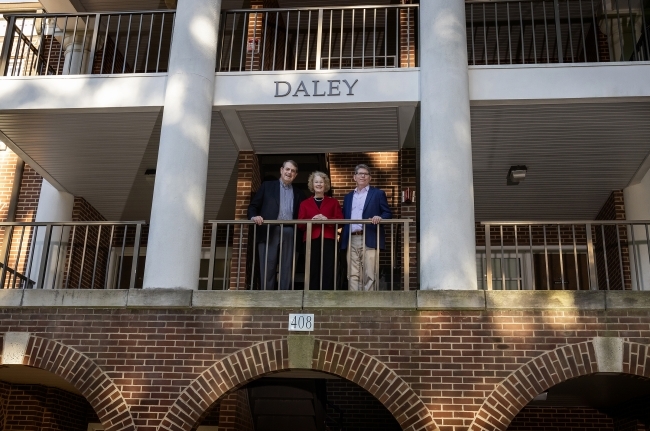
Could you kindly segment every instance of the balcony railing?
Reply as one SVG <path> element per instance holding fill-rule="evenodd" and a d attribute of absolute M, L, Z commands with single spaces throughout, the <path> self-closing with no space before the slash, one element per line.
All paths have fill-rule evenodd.
<path fill-rule="evenodd" d="M 471 0 L 466 2 L 466 21 L 469 65 L 480 65 L 599 62 L 630 61 L 650 61 L 650 0 L 573 0 L 491 1 Z"/>
<path fill-rule="evenodd" d="M 26 14 L 6 16 L 7 29 L 0 59 L 0 75 L 7 76 L 148 73 L 167 72 L 175 15 L 175 11 L 153 11 L 147 12 L 81 14 Z"/>
<path fill-rule="evenodd" d="M 349 69 L 417 67 L 419 5 L 396 5 L 394 6 L 278 9 L 232 10 L 221 14 L 220 43 L 217 61 L 217 71 L 223 72 L 246 71 Z"/>
<path fill-rule="evenodd" d="M 132 289 L 141 287 L 145 260 L 143 246 L 146 242 L 147 227 L 144 222 L 72 222 L 68 223 L 0 223 L 0 288 L 11 289 Z M 210 241 L 204 251 L 198 283 L 199 290 L 256 290 L 265 288 L 260 271 L 259 249 L 252 245 L 264 240 L 262 232 L 270 232 L 265 228 L 290 226 L 296 234 L 280 240 L 290 241 L 294 249 L 291 259 L 291 290 L 324 290 L 322 281 L 317 285 L 310 284 L 310 262 L 313 254 L 323 255 L 323 249 L 317 250 L 310 234 L 315 225 L 332 225 L 338 232 L 345 225 L 353 223 L 363 224 L 364 234 L 371 226 L 369 221 L 334 220 L 322 221 L 304 221 L 265 221 L 264 226 L 258 226 L 250 221 L 213 221 L 209 223 Z M 409 220 L 383 220 L 382 224 L 385 234 L 385 249 L 380 252 L 374 269 L 375 290 L 408 290 L 410 277 L 409 238 L 404 232 L 409 232 Z M 346 256 L 337 243 L 334 249 L 334 266 L 331 276 L 334 289 L 344 289 L 347 283 Z M 265 265 L 267 274 L 280 279 L 284 276 L 281 261 L 278 269 Z M 319 279 L 324 279 L 321 259 Z M 303 243 L 303 234 L 306 230 L 308 240 Z"/>
<path fill-rule="evenodd" d="M 17 288 L 76 289 L 134 288 L 139 273 L 143 268 L 138 266 L 138 261 L 143 222 L 81 222 L 59 223 L 5 223 L 0 223 L 0 288 L 11 289 Z"/>
<path fill-rule="evenodd" d="M 264 290 L 266 281 L 271 270 L 277 280 L 283 280 L 282 261 L 278 265 L 278 270 L 268 266 L 268 246 L 265 253 L 264 270 L 268 274 L 261 274 L 260 255 L 259 250 L 252 245 L 261 243 L 268 244 L 270 230 L 274 227 L 280 231 L 281 241 L 289 241 L 293 247 L 290 280 L 290 290 L 323 290 L 323 242 L 311 240 L 311 233 L 315 226 L 332 225 L 339 236 L 333 251 L 334 265 L 331 277 L 334 289 L 339 290 L 345 289 L 347 285 L 346 250 L 340 251 L 341 231 L 344 225 L 362 224 L 364 243 L 366 232 L 374 227 L 369 220 L 328 220 L 324 221 L 310 220 L 291 221 L 265 221 L 263 226 L 259 226 L 251 221 L 211 221 L 211 244 L 207 267 L 202 267 L 207 277 L 200 285 L 200 289 L 214 290 L 221 289 L 244 290 L 242 289 Z M 408 232 L 411 220 L 381 220 L 385 235 L 385 249 L 380 251 L 373 270 L 376 290 L 409 290 L 410 249 Z M 321 261 L 316 266 L 320 272 L 319 276 L 320 284 L 315 286 L 310 283 L 311 259 L 313 255 L 321 256 Z M 284 227 L 292 227 L 295 234 L 283 238 Z M 307 233 L 305 242 L 303 242 L 303 232 Z M 321 250 L 316 250 L 317 243 Z"/>
<path fill-rule="evenodd" d="M 650 286 L 650 221 L 560 221 L 556 222 L 495 222 L 483 223 L 485 235 L 477 237 L 477 265 L 479 269 L 479 287 L 489 290 L 647 290 Z"/>

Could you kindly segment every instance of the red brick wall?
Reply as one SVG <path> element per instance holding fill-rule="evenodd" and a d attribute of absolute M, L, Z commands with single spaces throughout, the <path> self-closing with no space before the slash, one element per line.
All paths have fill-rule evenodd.
<path fill-rule="evenodd" d="M 593 229 L 594 248 L 598 277 L 598 285 L 600 290 L 631 290 L 631 277 L 629 251 L 627 245 L 627 229 L 624 225 L 619 227 L 611 226 Z M 595 220 L 625 220 L 625 208 L 623 190 L 615 190 L 610 195 L 597 215 Z M 607 272 L 605 268 L 605 262 L 607 262 Z M 621 267 L 623 272 L 621 275 Z"/>
<path fill-rule="evenodd" d="M 34 222 L 36 214 L 42 179 L 29 165 L 25 165 L 16 209 L 15 222 Z M 0 221 L 6 221 L 10 202 L 16 165 L 19 159 L 11 150 L 0 151 Z M 18 228 L 13 230 L 11 250 L 8 261 L 9 268 L 17 268 L 18 272 L 22 274 L 26 273 L 29 253 L 29 245 L 31 244 L 32 228 L 28 227 L 23 229 Z M 9 274 L 5 280 L 5 288 L 20 287 L 19 281 Z M 0 244 L 4 239 L 5 229 L 0 230 Z M 20 241 L 22 236 L 22 247 Z"/>
<path fill-rule="evenodd" d="M 64 285 L 86 289 L 95 288 L 104 288 L 107 262 L 110 251 L 111 241 L 111 226 L 78 226 L 70 231 L 64 279 Z M 75 197 L 72 214 L 72 221 L 107 221 L 98 211 L 82 197 Z M 123 239 L 114 233 L 113 242 Z M 70 265 L 66 264 L 71 259 Z"/>
<path fill-rule="evenodd" d="M 0 429 L 4 430 L 6 422 L 7 412 L 7 405 L 10 392 L 10 384 L 0 381 Z"/>
<path fill-rule="evenodd" d="M 416 67 L 417 65 L 416 57 L 417 53 L 417 44 L 416 44 L 418 37 L 416 24 L 419 20 L 417 14 L 420 9 L 412 8 L 404 8 L 399 11 L 400 30 L 400 67 L 404 68 L 409 67 Z M 401 0 L 400 4 L 412 4 L 411 0 Z"/>
<path fill-rule="evenodd" d="M 362 431 L 400 431 L 401 427 L 390 413 L 379 401 L 366 391 L 355 384 L 345 380 L 326 380 L 327 412 L 327 423 L 331 429 L 340 429 Z"/>
<path fill-rule="evenodd" d="M 253 193 L 256 192 L 261 185 L 260 168 L 258 158 L 252 151 L 241 151 L 239 155 L 237 186 L 235 208 L 235 220 L 247 220 L 247 210 Z M 233 257 L 230 270 L 230 289 L 237 289 L 237 278 L 239 274 L 239 290 L 246 289 L 252 281 L 247 279 L 246 274 L 251 274 L 252 259 L 248 260 L 247 256 L 252 256 L 252 238 L 250 238 L 251 245 L 249 242 L 248 228 L 243 228 L 244 230 L 241 241 L 242 254 L 241 261 L 237 258 Z M 241 226 L 236 226 L 232 233 L 233 250 L 239 250 L 240 246 L 240 242 Z"/>
<path fill-rule="evenodd" d="M 246 389 L 240 389 L 229 394 L 220 402 L 219 411 L 219 431 L 255 431 L 249 403 L 248 393 Z"/>
<path fill-rule="evenodd" d="M 3 431 L 86 431 L 89 422 L 98 422 L 96 415 L 86 400 L 81 396 L 56 388 L 34 385 L 12 384 L 0 381 L 0 389 L 5 395 L 3 408 L 4 418 L 1 423 Z"/>
<path fill-rule="evenodd" d="M 269 15 L 267 24 L 269 28 L 265 28 L 266 15 L 263 13 L 251 13 L 248 18 L 248 26 L 247 39 L 257 38 L 260 42 L 259 51 L 255 53 L 248 52 L 245 45 L 244 55 L 246 56 L 245 63 L 245 70 L 250 71 L 257 71 L 261 70 L 262 55 L 263 51 L 265 52 L 264 61 L 264 70 L 270 70 L 273 56 L 273 44 L 275 32 L 275 27 L 273 23 L 275 19 L 275 13 Z M 271 8 L 279 8 L 278 0 L 250 0 L 250 9 Z M 276 48 L 277 53 L 283 52 L 284 48 L 283 38 L 285 33 L 278 31 L 281 42 Z M 266 47 L 260 45 L 266 41 Z"/>
<path fill-rule="evenodd" d="M 508 431 L 614 431 L 614 422 L 609 416 L 595 409 L 586 407 L 557 407 L 525 406 L 513 420 L 508 428 Z"/>
<path fill-rule="evenodd" d="M 409 225 L 410 278 L 410 290 L 418 289 L 419 283 L 418 273 L 417 232 L 417 219 L 418 207 L 415 202 L 402 202 L 400 209 L 400 217 L 404 219 L 409 219 L 414 222 Z M 419 195 L 417 185 L 418 180 L 417 173 L 416 149 L 412 148 L 405 148 L 400 151 L 400 180 L 401 182 L 400 193 L 408 188 L 415 193 L 415 201 L 418 201 Z M 401 202 L 401 193 L 399 196 Z"/>
<path fill-rule="evenodd" d="M 623 337 L 631 343 L 650 344 L 650 311 L 601 310 L 585 311 L 558 310 L 494 311 L 335 310 L 314 310 L 316 325 L 313 334 L 316 339 L 348 346 L 383 364 L 412 390 L 432 413 L 441 431 L 465 431 L 494 389 L 531 360 L 539 358 L 525 367 L 531 370 L 552 369 L 533 373 L 542 390 L 557 383 L 557 379 L 545 375 L 560 375 L 562 380 L 594 371 L 595 356 L 588 340 L 599 335 Z M 56 340 L 82 354 L 111 380 L 120 391 L 139 431 L 154 431 L 179 396 L 202 373 L 227 356 L 262 342 L 285 339 L 287 314 L 298 310 L 282 309 L 113 309 L 17 308 L 0 310 L 0 333 L 26 330 L 38 337 Z M 261 353 L 244 352 L 228 358 L 246 371 L 214 370 L 204 375 L 211 376 L 228 373 L 233 377 L 222 385 L 227 389 L 263 372 L 253 364 L 281 358 L 282 350 L 265 350 Z M 635 344 L 625 348 L 624 372 L 650 375 L 648 348 Z M 379 370 L 382 374 L 367 381 L 368 388 L 375 387 L 379 396 L 392 389 L 390 375 L 384 374 L 382 366 L 368 363 L 364 360 L 359 362 L 360 376 Z M 56 364 L 56 348 L 47 348 L 55 357 L 38 362 L 35 358 L 47 349 L 40 343 L 30 343 L 26 365 Z M 351 360 L 353 352 L 337 347 L 329 354 L 333 362 Z M 65 359 L 72 371 L 79 368 L 73 354 Z M 85 377 L 99 375 L 86 365 Z M 551 368 L 562 364 L 572 364 L 561 372 Z M 529 401 L 515 393 L 514 397 L 525 404 Z M 553 349 L 567 345 L 574 346 L 550 353 Z M 107 382 L 86 385 L 108 387 Z M 377 377 L 382 384 L 372 385 Z M 114 394 L 118 407 L 120 398 Z"/>

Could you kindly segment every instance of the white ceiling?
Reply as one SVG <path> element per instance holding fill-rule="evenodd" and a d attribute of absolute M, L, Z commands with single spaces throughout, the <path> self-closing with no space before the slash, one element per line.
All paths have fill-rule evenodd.
<path fill-rule="evenodd" d="M 611 192 L 626 186 L 650 151 L 650 102 L 622 103 L 527 104 L 471 107 L 472 127 L 475 209 L 477 221 L 504 220 L 593 219 Z M 72 193 L 85 198 L 109 220 L 136 220 L 149 218 L 153 185 L 145 179 L 144 170 L 156 167 L 161 118 L 160 109 L 146 111 L 64 110 L 9 112 L 0 112 L 0 129 L 44 170 Z M 395 151 L 400 147 L 397 107 L 357 107 L 341 109 L 306 109 L 242 110 L 237 114 L 252 146 L 258 154 L 316 153 L 371 151 Z M 236 186 L 236 167 L 238 151 L 219 112 L 213 111 L 205 219 L 231 219 L 233 214 Z M 506 175 L 511 165 L 525 165 L 529 168 L 526 180 L 518 186 L 506 186 Z"/>
<path fill-rule="evenodd" d="M 369 151 L 395 151 L 399 149 L 398 107 L 382 107 L 378 108 L 303 109 L 284 109 L 239 111 L 239 116 L 254 150 L 261 154 L 284 153 L 313 153 Z"/>
<path fill-rule="evenodd" d="M 144 173 L 147 169 L 156 167 L 162 112 L 158 110 L 146 112 L 70 110 L 59 110 L 0 113 L 0 130 L 4 133 L 37 164 L 36 169 L 41 173 L 46 172 L 53 177 L 70 193 L 83 197 L 91 204 L 108 220 L 149 220 L 154 184 L 146 179 Z M 238 153 L 224 124 L 219 113 L 215 112 L 212 119 L 205 214 L 206 220 L 216 218 L 236 165 Z"/>
<path fill-rule="evenodd" d="M 119 219 L 122 212 L 159 113 L 159 109 L 155 110 L 129 112 L 125 111 L 83 110 L 35 110 L 0 113 L 0 130 L 6 135 L 23 151 L 41 167 L 34 167 L 45 171 L 54 178 L 69 192 L 77 196 L 82 196 L 109 220 Z"/>
<path fill-rule="evenodd" d="M 500 106 L 472 106 L 471 111 L 475 206 L 476 220 L 502 220 L 593 219 L 612 191 L 626 187 L 650 150 L 650 102 L 626 103 L 543 104 Z M 507 171 L 511 165 L 527 165 L 528 171 L 525 181 L 516 186 L 506 186 Z"/>

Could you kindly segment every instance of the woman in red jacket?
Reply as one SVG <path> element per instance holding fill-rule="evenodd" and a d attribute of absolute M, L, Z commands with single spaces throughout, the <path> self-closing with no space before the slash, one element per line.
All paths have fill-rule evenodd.
<path fill-rule="evenodd" d="M 337 232 L 335 232 L 335 225 L 328 225 L 314 224 L 312 228 L 311 258 L 310 267 L 310 290 L 334 290 L 334 260 Z M 308 179 L 309 190 L 314 193 L 314 196 L 303 201 L 299 208 L 298 219 L 311 220 L 343 219 L 342 209 L 337 199 L 324 195 L 330 190 L 331 184 L 329 177 L 324 172 L 314 171 Z M 301 224 L 300 229 L 305 230 L 303 240 L 306 241 L 306 226 Z M 322 276 L 321 280 L 321 248 L 322 250 Z"/>

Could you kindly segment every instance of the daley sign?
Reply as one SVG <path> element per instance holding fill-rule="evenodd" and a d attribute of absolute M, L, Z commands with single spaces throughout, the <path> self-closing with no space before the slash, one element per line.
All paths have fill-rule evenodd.
<path fill-rule="evenodd" d="M 321 96 L 327 97 L 332 96 L 339 96 L 343 95 L 350 96 L 354 96 L 353 89 L 358 82 L 358 78 L 352 83 L 345 79 L 341 80 L 329 80 L 323 81 L 317 80 L 307 81 L 307 85 L 304 81 L 300 81 L 298 85 L 294 87 L 287 81 L 274 81 L 275 85 L 275 97 L 285 97 L 290 96 L 295 97 L 304 96 L 302 97 Z"/>

